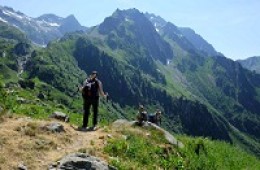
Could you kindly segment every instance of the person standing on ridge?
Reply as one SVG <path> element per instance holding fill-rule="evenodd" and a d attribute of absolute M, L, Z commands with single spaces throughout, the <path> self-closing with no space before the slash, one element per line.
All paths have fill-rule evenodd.
<path fill-rule="evenodd" d="M 96 130 L 97 129 L 98 117 L 99 98 L 100 94 L 101 95 L 104 97 L 106 97 L 106 95 L 103 90 L 102 83 L 97 77 L 97 71 L 92 71 L 90 77 L 85 80 L 82 87 L 80 89 L 82 93 L 83 101 L 83 107 L 84 111 L 83 116 L 83 124 L 81 128 L 78 129 L 81 130 L 89 130 L 88 124 L 88 120 L 90 115 L 90 108 L 92 105 L 93 113 L 93 125 L 92 130 Z"/>

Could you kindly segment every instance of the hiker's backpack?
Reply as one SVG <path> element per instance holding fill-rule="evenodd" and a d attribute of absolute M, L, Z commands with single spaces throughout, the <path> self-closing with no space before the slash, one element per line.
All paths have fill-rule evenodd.
<path fill-rule="evenodd" d="M 148 116 L 148 120 L 149 122 L 157 124 L 157 119 L 156 114 L 149 114 Z"/>
<path fill-rule="evenodd" d="M 87 80 L 84 84 L 82 91 L 82 95 L 84 99 L 92 99 L 99 96 L 98 92 L 99 84 L 97 79 L 93 79 L 95 80 Z"/>

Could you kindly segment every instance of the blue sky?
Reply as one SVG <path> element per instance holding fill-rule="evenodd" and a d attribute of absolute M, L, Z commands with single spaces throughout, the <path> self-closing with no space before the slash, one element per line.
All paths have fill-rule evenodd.
<path fill-rule="evenodd" d="M 260 55 L 260 0 L 216 0 L 212 1 L 208 0 L 73 0 L 0 0 L 0 5 L 4 6 L 8 6 L 20 11 L 30 16 L 35 17 L 45 13 L 53 13 L 60 16 L 65 17 L 70 14 L 74 14 L 81 24 L 87 26 L 93 26 L 102 22 L 104 18 L 111 15 L 117 8 L 121 9 L 136 8 L 143 12 L 153 13 L 162 17 L 166 20 L 171 22 L 178 26 L 189 27 L 193 29 L 205 39 L 214 46 L 216 50 L 223 53 L 227 57 L 234 59 L 242 59 L 253 56 Z"/>

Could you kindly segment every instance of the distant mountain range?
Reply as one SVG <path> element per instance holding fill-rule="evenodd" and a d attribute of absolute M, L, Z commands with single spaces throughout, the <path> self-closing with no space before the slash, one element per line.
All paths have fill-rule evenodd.
<path fill-rule="evenodd" d="M 79 31 L 83 31 L 87 30 L 87 28 L 81 25 L 73 15 L 71 15 L 65 18 L 59 17 L 53 14 L 46 14 L 36 18 L 29 17 L 22 13 L 14 10 L 12 8 L 0 6 L 0 21 L 7 23 L 9 25 L 16 27 L 25 33 L 31 41 L 37 44 L 41 45 L 45 45 L 52 40 L 62 37 L 65 33 L 70 32 Z"/>
<path fill-rule="evenodd" d="M 52 14 L 44 15 L 29 22 L 30 19 L 19 20 L 27 16 L 5 7 L 2 11 L 0 26 L 0 38 L 2 42 L 0 47 L 1 61 L 0 70 L 6 82 L 14 82 L 18 81 L 14 73 L 19 72 L 19 61 L 23 58 L 23 72 L 20 72 L 23 79 L 37 83 L 42 82 L 46 83 L 41 96 L 46 96 L 59 104 L 69 108 L 72 102 L 68 101 L 75 92 L 75 87 L 93 70 L 97 70 L 104 85 L 104 89 L 108 90 L 114 111 L 106 117 L 134 118 L 132 111 L 142 102 L 149 110 L 160 108 L 163 112 L 163 126 L 177 133 L 183 133 L 194 136 L 208 136 L 212 138 L 229 141 L 259 156 L 260 150 L 260 90 L 260 75 L 243 68 L 240 63 L 230 60 L 214 49 L 206 40 L 189 28 L 181 28 L 153 14 L 143 13 L 136 9 L 122 10 L 117 9 L 112 15 L 105 18 L 103 22 L 96 26 L 92 27 L 86 32 L 79 31 L 73 32 L 73 28 L 82 28 L 73 16 L 63 19 Z M 28 37 L 34 42 L 35 37 L 42 38 L 46 35 L 45 29 L 51 31 L 55 30 L 60 33 L 53 42 L 54 36 L 42 42 L 50 42 L 46 48 L 35 48 L 32 43 L 20 41 Z M 25 28 L 29 28 L 34 31 L 25 32 Z M 55 89 L 55 98 L 50 92 Z M 75 23 L 76 27 L 69 27 L 71 23 Z M 9 15 L 13 19 L 7 20 Z"/>
<path fill-rule="evenodd" d="M 238 60 L 239 63 L 245 68 L 252 71 L 256 71 L 255 72 L 260 74 L 260 56 L 254 56 L 256 57 L 251 57 L 244 60 Z"/>

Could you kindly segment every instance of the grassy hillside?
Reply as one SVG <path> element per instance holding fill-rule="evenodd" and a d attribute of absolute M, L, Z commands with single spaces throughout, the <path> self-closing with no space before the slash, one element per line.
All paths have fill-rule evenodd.
<path fill-rule="evenodd" d="M 29 169 L 46 169 L 49 165 L 54 163 L 67 154 L 75 152 L 87 153 L 93 156 L 96 156 L 120 169 L 208 169 L 249 169 L 256 170 L 260 168 L 260 160 L 250 155 L 238 148 L 225 142 L 215 141 L 205 138 L 193 138 L 185 136 L 178 136 L 178 139 L 184 144 L 184 148 L 180 148 L 169 144 L 163 137 L 161 132 L 151 129 L 146 129 L 138 127 L 118 128 L 115 129 L 113 126 L 102 126 L 99 130 L 91 132 L 83 132 L 75 131 L 74 125 L 59 122 L 64 126 L 65 132 L 59 133 L 52 133 L 45 130 L 42 127 L 54 121 L 49 119 L 39 120 L 22 116 L 18 116 L 10 113 L 2 113 L 0 116 L 0 129 L 0 149 L 2 154 L 0 155 L 1 169 L 16 169 L 18 164 L 22 162 Z"/>
<path fill-rule="evenodd" d="M 120 169 L 154 169 L 158 168 L 169 169 L 231 169 L 258 169 L 260 165 L 259 160 L 247 154 L 240 149 L 224 142 L 210 140 L 206 138 L 194 138 L 183 136 L 178 136 L 179 140 L 183 142 L 185 146 L 184 148 L 177 148 L 166 143 L 159 132 L 147 130 L 129 129 L 120 131 L 124 136 L 128 136 L 126 140 L 122 138 L 114 138 L 108 140 L 108 145 L 104 147 L 105 152 L 112 156 L 111 161 L 112 164 Z"/>

